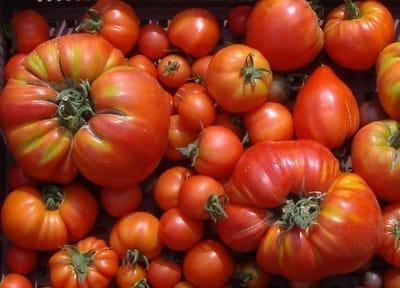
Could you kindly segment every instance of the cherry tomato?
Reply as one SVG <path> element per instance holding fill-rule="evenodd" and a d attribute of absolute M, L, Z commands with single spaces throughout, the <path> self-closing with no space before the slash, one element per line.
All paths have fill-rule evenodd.
<path fill-rule="evenodd" d="M 189 82 L 184 84 L 178 88 L 173 97 L 174 97 L 174 102 L 175 106 L 174 108 L 176 112 L 178 112 L 178 108 L 180 101 L 181 103 L 186 96 L 186 95 L 194 93 L 201 93 L 208 94 L 207 88 L 205 88 L 205 86 L 195 83 L 193 83 Z"/>
<path fill-rule="evenodd" d="M 114 217 L 118 218 L 130 213 L 134 211 L 138 208 L 142 201 L 143 197 L 142 192 L 139 185 L 134 185 L 129 187 L 123 188 L 104 188 L 101 190 L 100 197 L 101 202 L 107 213 Z"/>
<path fill-rule="evenodd" d="M 38 255 L 35 250 L 23 248 L 15 246 L 9 246 L 6 251 L 6 260 L 8 268 L 11 272 L 22 274 L 28 274 L 34 270 L 37 265 L 38 261 Z"/>
<path fill-rule="evenodd" d="M 228 26 L 229 30 L 235 34 L 239 35 L 243 35 L 245 34 L 246 26 L 247 19 L 249 18 L 252 8 L 248 5 L 239 5 L 241 6 L 237 6 L 229 11 L 228 18 Z"/>
<path fill-rule="evenodd" d="M 171 260 L 167 260 L 164 256 L 159 256 L 151 261 L 147 271 L 147 275 L 148 281 L 152 288 L 173 288 L 181 280 L 182 276 L 182 270 L 181 266 Z"/>
<path fill-rule="evenodd" d="M 133 67 L 137 70 L 146 72 L 152 76 L 153 76 L 156 80 L 158 76 L 158 72 L 152 61 L 147 58 L 146 56 L 142 55 L 139 54 L 132 57 L 128 60 L 128 65 L 129 65 Z"/>
<path fill-rule="evenodd" d="M 169 43 L 167 33 L 161 26 L 157 24 L 152 23 L 146 25 L 141 28 L 140 33 L 138 44 L 139 51 L 148 58 L 152 59 L 156 59 L 161 58 L 167 55 L 169 48 Z"/>
<path fill-rule="evenodd" d="M 190 65 L 187 60 L 181 56 L 172 54 L 162 58 L 158 66 L 158 75 L 160 82 L 168 87 L 172 88 L 176 88 L 182 85 L 190 78 L 191 72 Z"/>
<path fill-rule="evenodd" d="M 28 54 L 22 53 L 18 53 L 20 54 L 16 54 L 9 59 L 4 68 L 4 76 L 6 81 L 8 81 L 15 71 L 19 68 L 21 64 L 25 59 L 27 55 Z"/>

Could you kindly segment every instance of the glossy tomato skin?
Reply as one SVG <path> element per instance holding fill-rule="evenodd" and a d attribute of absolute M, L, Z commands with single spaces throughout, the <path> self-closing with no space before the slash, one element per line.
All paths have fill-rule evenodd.
<path fill-rule="evenodd" d="M 6 178 L 9 191 L 12 191 L 16 189 L 24 186 L 37 187 L 39 186 L 39 182 L 31 177 L 25 174 L 25 172 L 18 165 L 14 164 L 8 168 Z"/>
<path fill-rule="evenodd" d="M 359 130 L 354 138 L 351 151 L 351 158 L 354 171 L 366 180 L 378 198 L 384 199 L 388 201 L 400 201 L 399 191 L 400 183 L 400 167 L 398 158 L 399 152 L 399 143 L 390 144 L 391 139 L 400 131 L 400 125 L 397 121 L 391 120 L 384 120 L 370 123 Z"/>
<path fill-rule="evenodd" d="M 38 261 L 38 255 L 36 251 L 31 249 L 27 249 L 11 245 L 6 249 L 6 260 L 9 271 L 16 273 L 23 274 L 27 274 L 33 271 L 37 265 Z"/>
<path fill-rule="evenodd" d="M 260 52 L 248 46 L 240 44 L 234 44 L 221 49 L 213 57 L 208 67 L 205 81 L 210 94 L 221 108 L 228 112 L 238 113 L 248 111 L 262 104 L 267 99 L 272 79 L 272 73 L 268 62 Z M 246 79 L 243 69 L 247 70 L 253 76 Z M 258 69 L 258 73 L 254 73 L 254 68 Z"/>
<path fill-rule="evenodd" d="M 146 269 L 142 266 L 138 264 L 126 264 L 128 265 L 123 265 L 119 267 L 115 280 L 119 288 L 132 288 L 137 282 L 147 278 L 147 274 Z"/>
<path fill-rule="evenodd" d="M 17 245 L 26 248 L 47 251 L 54 250 L 70 241 L 75 241 L 84 237 L 92 228 L 97 217 L 98 209 L 97 203 L 91 192 L 81 184 L 73 183 L 62 187 L 53 189 L 63 194 L 63 198 L 57 198 L 60 204 L 54 207 L 44 202 L 45 200 L 42 195 L 36 188 L 28 187 L 22 187 L 15 190 L 8 195 L 2 207 L 2 218 L 1 216 L 3 230 L 8 239 Z"/>
<path fill-rule="evenodd" d="M 323 65 L 317 68 L 311 75 L 305 84 L 301 89 L 296 100 L 293 113 L 295 133 L 299 139 L 311 139 L 321 143 L 330 149 L 339 147 L 349 138 L 355 134 L 359 127 L 359 109 L 355 97 L 347 85 L 338 78 L 331 68 Z"/>
<path fill-rule="evenodd" d="M 210 12 L 202 8 L 189 8 L 183 10 L 175 15 L 172 19 L 167 31 L 170 42 L 174 45 L 182 49 L 184 52 L 197 58 L 205 56 L 213 50 L 219 40 L 220 34 L 220 30 L 216 19 Z"/>
<path fill-rule="evenodd" d="M 384 120 L 389 118 L 390 117 L 386 114 L 378 100 L 371 100 L 365 102 L 361 104 L 360 109 L 360 127 L 363 127 L 368 124 L 375 121 Z"/>
<path fill-rule="evenodd" d="M 382 244 L 378 252 L 381 257 L 387 262 L 395 267 L 400 268 L 400 252 L 398 248 L 399 241 L 398 234 L 400 230 L 400 205 L 398 202 L 390 204 L 384 208 L 382 212 L 383 216 L 383 231 L 384 235 Z"/>
<path fill-rule="evenodd" d="M 117 253 L 121 260 L 129 249 L 136 249 L 149 259 L 151 259 L 159 255 L 163 247 L 163 244 L 159 236 L 158 229 L 159 231 L 159 220 L 153 215 L 147 212 L 134 212 L 119 219 L 114 225 L 110 234 L 109 243 L 113 250 L 117 252 Z"/>
<path fill-rule="evenodd" d="M 152 288 L 173 288 L 181 280 L 182 276 L 182 269 L 179 264 L 175 263 L 171 260 L 165 259 L 164 256 L 159 256 L 152 260 L 149 265 L 147 272 L 148 281 Z"/>
<path fill-rule="evenodd" d="M 187 59 L 179 55 L 174 54 L 170 54 L 161 59 L 158 65 L 158 77 L 161 83 L 168 87 L 173 88 L 177 88 L 185 83 L 189 79 L 191 74 L 190 65 Z"/>
<path fill-rule="evenodd" d="M 158 59 L 163 57 L 167 55 L 169 48 L 169 42 L 168 38 L 167 33 L 160 25 L 153 23 L 145 25 L 141 28 L 140 33 L 138 44 L 139 51 L 144 55 L 151 59 Z"/>
<path fill-rule="evenodd" d="M 135 69 L 139 71 L 143 71 L 148 73 L 156 79 L 158 78 L 158 73 L 157 69 L 153 63 L 150 59 L 143 55 L 138 54 L 128 59 L 128 65 L 135 68 Z"/>
<path fill-rule="evenodd" d="M 53 288 L 81 288 L 85 287 L 90 288 L 104 288 L 108 287 L 112 279 L 116 274 L 119 266 L 117 253 L 108 247 L 104 240 L 92 236 L 81 240 L 76 244 L 75 248 L 66 246 L 56 253 L 49 259 L 50 275 L 51 283 Z M 88 269 L 82 283 L 75 269 L 73 259 L 75 252 L 73 249 L 75 249 L 81 253 L 86 253 L 90 251 L 93 253 L 91 259 L 85 268 Z"/>
<path fill-rule="evenodd" d="M 337 63 L 344 67 L 356 70 L 366 70 L 372 68 L 375 64 L 378 57 L 383 48 L 394 41 L 394 25 L 393 18 L 389 10 L 381 3 L 377 1 L 362 1 L 354 3 L 359 10 L 360 16 L 352 18 L 347 17 L 346 13 L 346 5 L 341 5 L 330 12 L 327 17 L 324 28 L 325 44 L 325 49 L 330 57 Z M 357 45 L 352 44 L 357 43 Z"/>
<path fill-rule="evenodd" d="M 208 94 L 208 92 L 207 88 L 203 85 L 195 83 L 189 82 L 188 82 L 179 87 L 173 96 L 174 100 L 175 107 L 174 108 L 177 114 L 179 105 L 187 95 L 195 93 L 199 93 Z"/>
<path fill-rule="evenodd" d="M 387 271 L 384 275 L 384 280 L 383 280 L 385 288 L 395 288 L 399 287 L 400 283 L 400 270 L 395 268 L 391 268 L 391 269 Z"/>
<path fill-rule="evenodd" d="M 4 68 L 4 76 L 6 81 L 8 81 L 8 80 L 16 70 L 20 67 L 22 63 L 25 59 L 27 55 L 28 54 L 22 53 L 18 53 L 11 57 L 7 62 Z"/>
<path fill-rule="evenodd" d="M 48 24 L 45 18 L 40 14 L 32 10 L 22 10 L 13 16 L 11 20 L 11 25 L 14 31 L 16 39 L 16 46 L 17 52 L 22 53 L 30 53 L 35 47 L 49 39 L 50 35 L 50 29 Z"/>
<path fill-rule="evenodd" d="M 100 200 L 107 213 L 112 216 L 118 218 L 128 214 L 134 211 L 138 208 L 141 203 L 143 198 L 143 194 L 141 189 L 139 185 L 135 184 L 135 185 L 128 187 L 115 189 L 109 188 L 103 188 L 100 193 Z"/>
<path fill-rule="evenodd" d="M 228 18 L 228 27 L 230 31 L 237 35 L 244 35 L 246 31 L 246 23 L 250 14 L 252 10 L 252 7 L 248 5 L 241 5 L 235 7 L 229 11 Z"/>
<path fill-rule="evenodd" d="M 208 68 L 209 65 L 213 57 L 214 56 L 208 55 L 210 56 L 205 56 L 198 59 L 193 62 L 191 66 L 192 76 L 196 82 L 203 82 L 206 76 L 206 75 Z"/>
<path fill-rule="evenodd" d="M 270 281 L 270 276 L 253 260 L 249 260 L 245 261 L 236 263 L 235 268 L 236 273 L 242 276 L 246 277 L 250 277 L 250 280 L 246 281 L 245 283 L 245 287 L 252 288 L 263 288 L 268 287 L 268 285 Z"/>
<path fill-rule="evenodd" d="M 317 56 L 321 50 L 324 42 L 322 29 L 319 26 L 317 16 L 308 3 L 304 0 L 264 0 L 258 2 L 253 9 L 247 22 L 246 31 L 246 44 L 260 51 L 269 62 L 273 71 L 289 71 L 298 69 L 312 62 Z"/>
<path fill-rule="evenodd" d="M 218 242 L 214 240 L 203 240 L 187 252 L 184 258 L 183 265 L 184 278 L 186 279 L 198 288 L 215 288 L 220 287 L 227 283 L 227 282 L 234 272 L 234 264 L 232 259 L 227 250 Z"/>
<path fill-rule="evenodd" d="M 29 280 L 24 276 L 20 274 L 15 273 L 11 273 L 7 275 L 2 279 L 0 279 L 0 288 L 31 288 L 33 287 Z"/>

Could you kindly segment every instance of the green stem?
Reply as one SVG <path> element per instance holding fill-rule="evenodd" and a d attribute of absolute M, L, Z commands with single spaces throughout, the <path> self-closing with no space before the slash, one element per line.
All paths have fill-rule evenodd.
<path fill-rule="evenodd" d="M 79 283 L 81 284 L 85 283 L 89 267 L 93 264 L 93 260 L 95 253 L 94 249 L 84 253 L 78 250 L 78 248 L 74 246 L 67 245 L 63 247 L 70 253 L 71 257 L 71 261 L 70 263 L 74 270 L 76 275 L 78 276 Z"/>
<path fill-rule="evenodd" d="M 149 263 L 148 258 L 139 251 L 140 250 L 134 249 L 128 249 L 122 261 L 123 266 L 132 265 L 134 265 L 139 263 L 142 264 L 147 270 Z"/>
<path fill-rule="evenodd" d="M 390 138 L 389 141 L 389 145 L 394 148 L 397 149 L 399 149 L 400 147 L 400 130 L 396 131 Z"/>
<path fill-rule="evenodd" d="M 188 158 L 192 159 L 192 161 L 191 165 L 194 166 L 199 155 L 199 149 L 200 135 L 195 141 L 189 144 L 185 147 L 177 147 L 176 150 L 178 150 L 182 154 Z"/>
<path fill-rule="evenodd" d="M 142 279 L 137 281 L 133 286 L 133 288 L 150 288 L 150 287 L 146 279 L 144 278 Z"/>
<path fill-rule="evenodd" d="M 243 84 L 245 85 L 250 84 L 254 87 L 256 84 L 256 80 L 262 79 L 263 78 L 267 75 L 271 73 L 271 71 L 267 69 L 254 67 L 254 57 L 255 56 L 250 53 L 246 56 L 244 65 L 241 69 L 240 72 L 240 76 L 244 78 L 243 80 Z"/>
<path fill-rule="evenodd" d="M 49 185 L 45 185 L 42 189 L 42 194 L 47 211 L 48 210 L 53 211 L 58 209 L 62 204 L 65 198 L 65 192 L 60 186 L 53 184 L 47 184 Z"/>
<path fill-rule="evenodd" d="M 173 74 L 179 69 L 180 65 L 181 64 L 177 61 L 168 61 L 166 66 L 164 68 L 164 75 L 168 76 L 169 75 Z"/>
<path fill-rule="evenodd" d="M 207 211 L 211 219 L 215 222 L 222 219 L 226 219 L 227 215 L 224 209 L 224 205 L 228 202 L 228 198 L 224 195 L 219 195 L 213 194 L 209 196 L 207 201 L 204 205 L 204 210 Z"/>
<path fill-rule="evenodd" d="M 398 251 L 400 247 L 400 218 L 396 218 L 398 219 L 395 219 L 395 224 L 392 231 L 391 232 L 395 237 L 395 247 L 396 251 Z"/>
<path fill-rule="evenodd" d="M 345 7 L 344 16 L 346 20 L 349 20 L 361 18 L 361 14 L 360 10 L 356 4 L 354 4 L 352 0 L 344 0 L 345 2 Z"/>
<path fill-rule="evenodd" d="M 96 9 L 90 8 L 88 12 L 89 17 L 81 22 L 79 26 L 74 30 L 77 32 L 86 32 L 90 33 L 95 34 L 101 31 L 103 27 L 103 21 L 100 14 Z"/>
<path fill-rule="evenodd" d="M 234 275 L 234 281 L 237 282 L 238 282 L 238 287 L 246 287 L 248 286 L 248 282 L 252 280 L 252 278 L 253 278 L 251 274 L 238 272 Z"/>

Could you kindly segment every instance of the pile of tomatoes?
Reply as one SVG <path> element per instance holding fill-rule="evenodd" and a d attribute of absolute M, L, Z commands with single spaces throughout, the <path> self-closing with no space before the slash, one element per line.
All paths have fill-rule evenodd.
<path fill-rule="evenodd" d="M 252 6 L 245 5 L 233 7 L 227 16 L 227 27 L 222 27 L 213 14 L 205 8 L 184 8 L 172 17 L 166 29 L 154 23 L 141 25 L 134 8 L 121 0 L 98 0 L 85 14 L 72 34 L 49 39 L 49 26 L 44 17 L 32 10 L 17 11 L 11 20 L 13 53 L 5 67 L 6 84 L 0 96 L 0 128 L 12 160 L 7 173 L 8 192 L 1 206 L 1 227 L 8 244 L 5 258 L 9 274 L 3 276 L 0 287 L 33 287 L 34 279 L 23 276 L 35 270 L 39 259 L 46 259 L 47 277 L 42 284 L 55 288 L 102 287 L 140 288 L 227 287 L 277 287 L 279 280 L 287 279 L 291 287 L 331 287 L 323 283 L 326 278 L 353 273 L 357 287 L 400 287 L 400 123 L 400 43 L 395 43 L 393 14 L 381 2 L 370 0 L 356 2 L 346 0 L 323 16 L 321 2 L 301 0 L 260 0 Z M 375 75 L 377 99 L 366 102 L 356 98 L 348 83 L 337 74 L 338 67 L 355 75 L 367 72 Z M 99 232 L 96 224 L 103 221 L 104 213 L 112 217 L 107 231 Z M 221 33 L 230 33 L 235 43 L 222 43 Z"/>

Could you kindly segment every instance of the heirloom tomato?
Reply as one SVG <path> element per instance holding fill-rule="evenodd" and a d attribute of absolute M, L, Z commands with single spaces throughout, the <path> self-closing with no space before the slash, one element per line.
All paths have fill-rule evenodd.
<path fill-rule="evenodd" d="M 156 79 L 158 78 L 158 73 L 157 69 L 151 60 L 146 57 L 146 56 L 138 54 L 128 59 L 128 65 L 134 68 L 139 71 L 143 71 L 148 73 Z"/>
<path fill-rule="evenodd" d="M 103 188 L 100 193 L 100 200 L 103 206 L 107 213 L 114 217 L 118 218 L 130 213 L 134 211 L 138 208 L 141 203 L 143 198 L 143 194 L 141 189 L 139 185 L 135 184 L 135 185 L 123 188 Z"/>
<path fill-rule="evenodd" d="M 75 246 L 67 245 L 63 247 L 49 259 L 50 276 L 52 287 L 55 288 L 107 288 L 118 270 L 119 265 L 118 260 L 118 254 L 108 247 L 104 240 L 91 236 L 79 241 Z"/>
<path fill-rule="evenodd" d="M 15 273 L 24 274 L 28 274 L 34 270 L 38 263 L 38 253 L 34 250 L 10 245 L 6 251 L 6 260 L 7 266 L 9 270 Z"/>
<path fill-rule="evenodd" d="M 75 241 L 80 239 L 86 235 L 92 228 L 97 217 L 98 208 L 96 200 L 90 191 L 83 184 L 73 183 L 65 186 L 50 185 L 45 185 L 41 192 L 35 188 L 25 186 L 12 191 L 6 198 L 2 207 L 1 216 L 3 230 L 8 239 L 13 243 L 24 248 L 27 248 L 46 251 L 53 250 L 70 241 Z"/>
<path fill-rule="evenodd" d="M 317 57 L 323 46 L 324 38 L 323 32 L 318 23 L 318 18 L 314 11 L 306 0 L 263 0 L 257 2 L 251 13 L 247 22 L 246 31 L 246 44 L 260 51 L 269 62 L 273 71 L 288 71 L 297 69 L 307 65 Z"/>
<path fill-rule="evenodd" d="M 22 63 L 25 59 L 27 55 L 28 54 L 20 53 L 18 54 L 16 54 L 9 59 L 6 64 L 4 68 L 4 77 L 7 82 L 10 77 L 11 77 L 16 70 L 20 67 Z"/>
<path fill-rule="evenodd" d="M 399 247 L 400 241 L 400 203 L 396 202 L 388 205 L 384 208 L 382 212 L 383 216 L 383 228 L 384 232 L 383 241 L 381 246 L 379 250 L 379 254 L 385 261 L 389 263 L 395 267 L 400 268 L 400 251 Z"/>
<path fill-rule="evenodd" d="M 28 278 L 20 274 L 15 273 L 11 273 L 9 274 L 4 276 L 4 274 L 0 279 L 0 288 L 31 288 L 33 287 Z"/>
<path fill-rule="evenodd" d="M 61 183 L 68 183 L 73 180 L 79 171 L 91 181 L 99 185 L 109 187 L 125 187 L 140 182 L 156 168 L 161 158 L 167 143 L 170 109 L 170 105 L 162 88 L 155 79 L 146 73 L 138 72 L 133 68 L 127 66 L 115 67 L 124 63 L 124 58 L 121 52 L 99 37 L 88 34 L 73 34 L 56 38 L 45 42 L 28 55 L 22 66 L 7 83 L 0 98 L 0 114 L 2 126 L 8 146 L 16 161 L 28 175 L 43 181 Z"/>
<path fill-rule="evenodd" d="M 136 44 L 139 37 L 140 29 L 139 20 L 133 8 L 128 4 L 120 0 L 98 0 L 96 4 L 88 10 L 88 12 L 81 24 L 78 26 L 77 31 L 82 31 L 99 35 L 101 36 L 109 42 L 115 47 L 119 49 L 125 54 L 129 52 Z"/>
<path fill-rule="evenodd" d="M 383 282 L 384 284 L 384 288 L 396 288 L 400 287 L 400 270 L 395 268 L 392 268 L 389 270 L 385 272 Z"/>
<path fill-rule="evenodd" d="M 379 248 L 382 238 L 382 217 L 378 202 L 373 192 L 362 178 L 355 174 L 340 172 L 338 161 L 328 149 L 315 141 L 307 140 L 295 140 L 293 141 L 265 141 L 257 143 L 245 151 L 235 168 L 228 193 L 229 201 L 261 208 L 270 208 L 275 220 L 270 225 L 262 240 L 257 253 L 257 263 L 269 273 L 282 275 L 292 280 L 307 282 L 315 281 L 327 276 L 348 273 L 356 270 L 373 257 Z"/>
<path fill-rule="evenodd" d="M 141 28 L 140 33 L 138 44 L 139 51 L 148 58 L 153 59 L 158 59 L 163 57 L 167 55 L 169 48 L 169 43 L 167 33 L 162 27 L 155 23 L 151 23 L 146 25 Z"/>
<path fill-rule="evenodd" d="M 173 288 L 181 280 L 182 276 L 182 269 L 180 265 L 168 259 L 161 255 L 151 261 L 148 267 L 147 271 L 147 275 L 148 281 L 152 288 Z"/>
<path fill-rule="evenodd" d="M 362 177 L 371 187 L 377 197 L 389 201 L 400 201 L 400 123 L 393 120 L 384 120 L 382 121 L 376 121 L 369 124 L 360 129 L 355 136 L 352 144 L 351 155 L 353 170 Z"/>
<path fill-rule="evenodd" d="M 244 35 L 246 30 L 246 23 L 252 10 L 252 7 L 248 5 L 241 5 L 233 8 L 229 11 L 228 18 L 228 27 L 230 31 L 237 35 Z"/>

